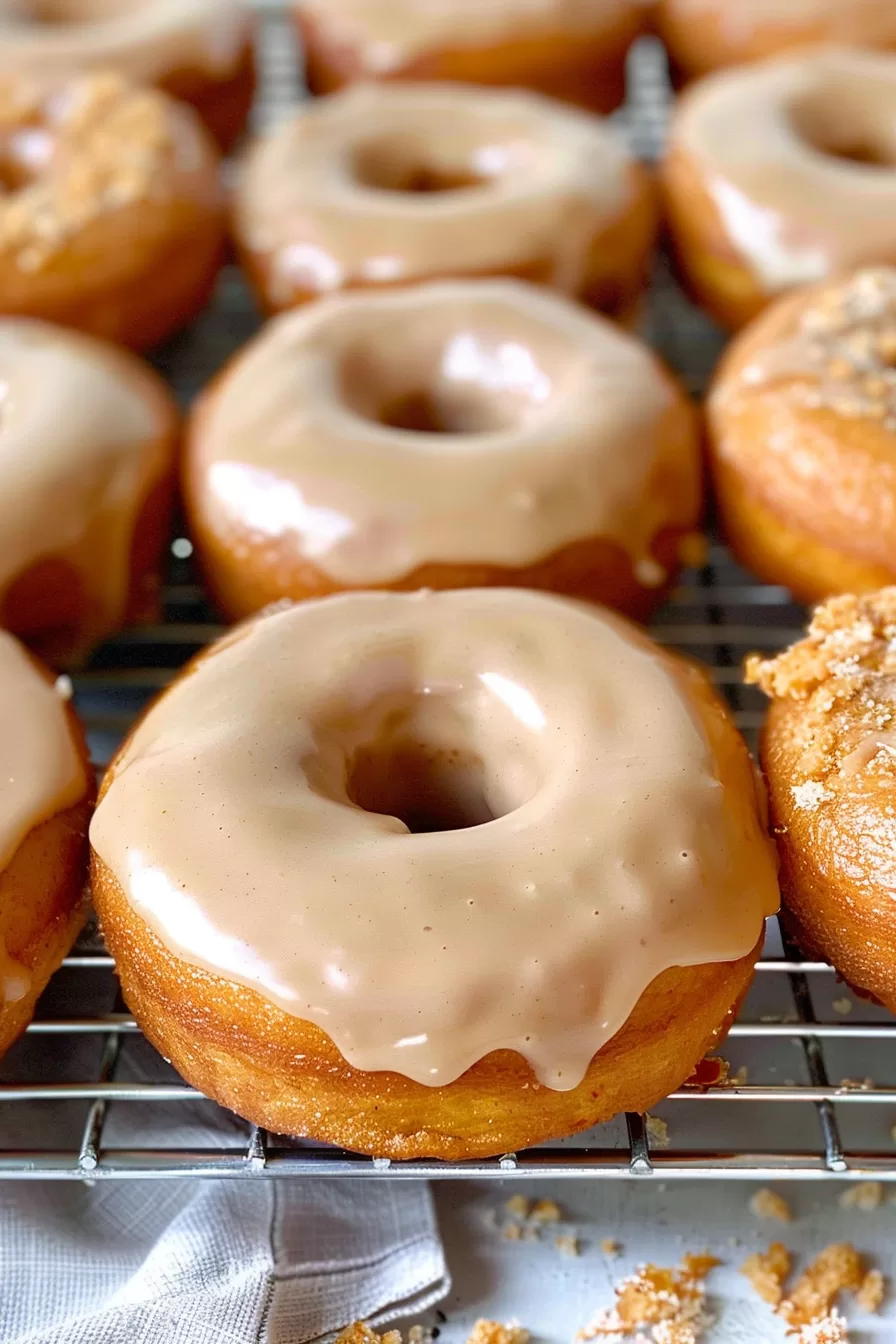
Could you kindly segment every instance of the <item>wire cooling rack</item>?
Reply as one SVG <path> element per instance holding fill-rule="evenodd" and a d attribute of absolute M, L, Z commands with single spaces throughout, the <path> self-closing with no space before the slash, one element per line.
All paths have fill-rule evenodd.
<path fill-rule="evenodd" d="M 716 1086 L 685 1088 L 658 1107 L 655 1118 L 628 1114 L 583 1136 L 486 1161 L 390 1163 L 265 1133 L 196 1094 L 149 1047 L 119 999 L 112 963 L 94 930 L 88 932 L 46 990 L 33 1025 L 0 1064 L 0 1177 L 80 1179 L 193 1175 L 239 1178 L 324 1175 L 412 1177 L 491 1176 L 717 1178 L 896 1178 L 896 1023 L 883 1012 L 854 998 L 823 964 L 802 962 L 782 942 L 773 921 L 754 987 L 724 1049 L 730 1077 Z M 688 574 L 653 628 L 660 641 L 706 661 L 749 740 L 761 721 L 761 697 L 741 684 L 740 665 L 747 651 L 778 649 L 798 635 L 803 615 L 782 589 L 758 585 L 734 565 L 723 548 L 713 547 L 705 568 Z M 194 652 L 220 633 L 191 570 L 189 539 L 181 534 L 173 541 L 163 625 L 124 633 L 100 649 L 89 667 L 74 679 L 76 704 L 87 725 L 93 757 L 101 770 L 136 714 Z M 227 271 L 211 309 L 157 360 L 184 403 L 257 327 L 256 314 L 236 272 Z M 698 394 L 721 348 L 717 332 L 685 301 L 661 263 L 648 319 L 649 337 Z M 662 55 L 654 44 L 644 43 L 633 59 L 633 94 L 620 119 L 639 154 L 655 158 L 661 141 L 668 98 Z M 258 120 L 268 123 L 296 100 L 299 88 L 287 26 L 275 8 L 265 8 L 260 44 L 263 74 Z"/>

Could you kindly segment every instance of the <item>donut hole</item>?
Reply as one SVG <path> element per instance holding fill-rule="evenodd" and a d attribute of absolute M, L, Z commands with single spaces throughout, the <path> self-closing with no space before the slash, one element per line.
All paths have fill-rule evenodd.
<path fill-rule="evenodd" d="M 354 148 L 351 160 L 351 172 L 357 184 L 373 190 L 414 195 L 441 194 L 478 188 L 490 182 L 497 174 L 487 170 L 488 156 L 483 164 L 477 163 L 476 152 L 465 148 L 440 157 L 424 139 L 414 134 L 393 134 L 361 142 Z"/>
<path fill-rule="evenodd" d="M 349 799 L 364 811 L 396 817 L 414 834 L 459 830 L 480 825 L 495 819 L 494 802 L 489 798 L 483 760 L 473 752 L 443 747 L 412 739 L 398 739 L 390 742 L 359 747 L 348 763 L 346 790 Z"/>
<path fill-rule="evenodd" d="M 524 342 L 492 333 L 464 331 L 450 334 L 443 343 L 423 332 L 416 347 L 413 335 L 394 346 L 386 339 L 353 347 L 342 358 L 338 381 L 344 406 L 363 419 L 394 430 L 425 434 L 467 436 L 517 429 L 543 411 L 555 386 L 555 371 Z"/>
<path fill-rule="evenodd" d="M 797 133 L 803 141 L 824 156 L 868 168 L 889 169 L 896 167 L 896 125 L 878 114 L 873 106 L 853 105 L 842 106 L 839 99 L 833 96 L 822 101 L 815 95 L 796 100 L 790 108 L 791 119 Z"/>
<path fill-rule="evenodd" d="M 345 700 L 330 705 L 317 723 L 314 749 L 302 761 L 305 778 L 314 792 L 337 803 L 400 820 L 411 834 L 461 830 L 483 825 L 514 812 L 537 793 L 543 778 L 538 730 L 546 722 L 530 694 L 508 678 L 488 672 L 471 678 L 469 684 L 446 691 L 412 685 L 411 664 L 400 660 L 364 662 L 352 671 Z M 383 683 L 386 679 L 404 688 L 386 691 L 359 704 L 362 688 Z"/>

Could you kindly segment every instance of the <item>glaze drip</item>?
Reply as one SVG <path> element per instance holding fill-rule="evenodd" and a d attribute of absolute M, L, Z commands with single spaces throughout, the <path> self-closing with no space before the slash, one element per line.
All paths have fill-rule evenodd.
<path fill-rule="evenodd" d="M 52 684 L 40 675 L 23 647 L 11 636 L 0 630 L 0 871 L 6 866 L 32 828 L 82 799 L 86 788 L 84 770 L 72 738 L 63 703 Z M 11 1001 L 27 991 L 15 992 L 23 969 L 0 959 L 0 974 L 3 996 Z"/>
<path fill-rule="evenodd" d="M 532 593 L 492 590 L 412 594 L 355 594 L 303 604 L 242 626 L 158 702 L 127 745 L 94 818 L 90 839 L 138 914 L 177 956 L 258 991 L 280 1007 L 323 1028 L 353 1066 L 395 1071 L 430 1086 L 449 1083 L 491 1050 L 510 1048 L 525 1056 L 544 1085 L 566 1090 L 578 1085 L 593 1055 L 622 1026 L 647 984 L 668 967 L 735 959 L 750 953 L 778 899 L 772 850 L 757 818 L 746 751 L 742 791 L 725 789 L 686 684 L 691 675 L 623 621 L 576 604 Z"/>

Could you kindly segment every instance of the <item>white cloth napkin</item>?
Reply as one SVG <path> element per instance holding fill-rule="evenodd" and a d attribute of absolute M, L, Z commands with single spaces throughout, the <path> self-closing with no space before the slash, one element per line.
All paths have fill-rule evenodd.
<path fill-rule="evenodd" d="M 361 1318 L 376 1324 L 418 1314 L 444 1297 L 450 1286 L 428 1187 L 422 1183 L 381 1180 L 174 1180 L 101 1183 L 91 1187 L 36 1182 L 0 1184 L 0 1341 L 4 1344 L 305 1344 Z"/>

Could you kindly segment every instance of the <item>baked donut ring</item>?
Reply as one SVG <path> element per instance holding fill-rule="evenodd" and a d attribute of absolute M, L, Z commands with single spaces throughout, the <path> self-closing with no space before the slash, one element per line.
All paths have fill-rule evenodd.
<path fill-rule="evenodd" d="M 625 65 L 628 49 L 645 27 L 646 7 L 641 0 L 503 0 L 498 4 L 469 0 L 440 0 L 424 5 L 412 0 L 293 0 L 293 10 L 305 60 L 306 79 L 313 94 L 329 93 L 356 80 L 444 81 L 526 88 L 603 113 L 613 111 L 625 98 Z"/>
<path fill-rule="evenodd" d="M 675 105 L 662 175 L 668 220 L 678 263 L 697 299 L 724 325 L 738 328 L 783 291 L 864 265 L 896 262 L 896 55 L 834 48 L 817 50 L 711 75 L 688 89 Z"/>
<path fill-rule="evenodd" d="M 896 579 L 896 269 L 875 268 L 785 298 L 762 315 L 729 346 L 707 399 L 710 455 L 721 522 L 737 558 L 766 580 L 788 586 L 801 600 L 812 601 L 836 592 L 872 590 Z"/>
<path fill-rule="evenodd" d="M 243 0 L 0 0 L 0 79 L 28 77 L 60 83 L 98 69 L 112 69 L 137 84 L 155 84 L 175 98 L 191 104 L 222 147 L 229 148 L 245 125 L 255 89 L 252 14 Z"/>
<path fill-rule="evenodd" d="M 621 320 L 632 318 L 648 281 L 657 221 L 653 183 L 609 125 L 535 95 L 450 85 L 363 85 L 312 103 L 250 148 L 243 162 L 235 195 L 234 229 L 243 264 L 263 307 L 276 311 L 343 288 L 391 286 L 444 277 L 512 275 L 552 286 Z"/>
<path fill-rule="evenodd" d="M 267 325 L 193 406 L 184 462 L 184 493 L 194 544 L 210 590 L 225 613 L 237 619 L 282 598 L 297 600 L 357 588 L 516 586 L 552 589 L 644 616 L 658 604 L 673 578 L 700 514 L 700 452 L 693 408 L 677 384 L 642 343 L 568 300 L 523 282 L 503 280 L 426 285 L 388 292 L 356 291 L 295 310 Z"/>
<path fill-rule="evenodd" d="M 80 661 L 98 642 L 124 625 L 158 618 L 160 569 L 167 541 L 180 419 L 170 391 L 150 368 L 126 352 L 75 332 L 24 319 L 0 319 L 0 377 L 3 423 L 0 439 L 0 623 L 57 665 Z"/>
<path fill-rule="evenodd" d="M 43 318 L 140 350 L 156 344 L 195 316 L 208 300 L 223 257 L 225 217 L 216 150 L 192 111 L 155 90 L 131 88 L 116 74 L 96 74 L 50 89 L 27 78 L 0 80 L 1 169 L 9 190 L 0 197 L 0 314 Z"/>
<path fill-rule="evenodd" d="M 152 1043 L 196 1086 L 236 1112 L 269 1128 L 392 1158 L 486 1156 L 581 1130 L 624 1109 L 644 1110 L 687 1078 L 708 1047 L 718 1043 L 752 976 L 763 925 L 778 899 L 773 847 L 760 820 L 752 766 L 743 742 L 701 670 L 662 651 L 620 617 L 539 593 L 478 590 L 444 593 L 354 594 L 298 605 L 246 624 L 211 647 L 156 702 L 109 768 L 91 830 L 93 895 L 128 1003 Z"/>
<path fill-rule="evenodd" d="M 896 48 L 896 9 L 889 3 L 873 0 L 788 0 L 783 6 L 779 0 L 656 0 L 654 22 L 669 55 L 670 64 L 677 79 L 690 79 L 723 67 L 753 62 L 799 47 L 820 44 L 882 49 Z"/>
<path fill-rule="evenodd" d="M 4 765 L 0 777 L 0 1054 L 6 1050 L 30 1021 L 38 997 L 70 948 L 86 917 L 87 829 L 96 789 L 83 735 L 74 714 L 55 687 L 52 678 L 12 636 L 0 630 L 0 741 Z"/>
<path fill-rule="evenodd" d="M 861 596 L 845 595 L 830 599 L 814 613 L 806 638 L 775 659 L 750 659 L 746 679 L 759 684 L 772 700 L 762 739 L 762 761 L 768 782 L 771 815 L 781 860 L 782 915 L 806 956 L 827 959 L 852 986 L 896 1012 L 896 943 L 893 936 L 893 892 L 896 885 L 896 818 L 893 807 L 896 767 L 896 587 Z"/>

